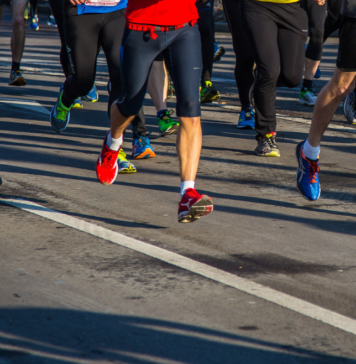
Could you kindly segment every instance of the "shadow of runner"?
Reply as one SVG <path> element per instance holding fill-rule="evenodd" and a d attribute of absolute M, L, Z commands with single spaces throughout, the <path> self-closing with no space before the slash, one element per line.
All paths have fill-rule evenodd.
<path fill-rule="evenodd" d="M 282 364 L 303 363 L 307 364 L 318 363 L 356 363 L 356 360 L 325 354 L 288 345 L 283 345 L 207 328 L 148 318 L 70 310 L 39 308 L 22 308 L 18 309 L 0 309 L 0 358 L 15 364 L 46 363 L 46 364 L 105 362 L 138 364 L 165 363 L 185 363 L 198 364 L 221 363 L 242 363 L 257 364 L 265 363 Z M 245 326 L 238 328 L 242 331 L 252 331 L 259 329 L 254 326 Z"/>

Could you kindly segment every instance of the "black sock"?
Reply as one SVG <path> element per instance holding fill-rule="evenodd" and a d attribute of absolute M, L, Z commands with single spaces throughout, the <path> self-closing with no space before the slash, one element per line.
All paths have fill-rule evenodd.
<path fill-rule="evenodd" d="M 19 63 L 12 61 L 12 71 L 15 71 L 20 70 L 20 63 Z"/>
<path fill-rule="evenodd" d="M 302 89 L 304 90 L 308 89 L 308 90 L 312 89 L 312 87 L 313 81 L 311 80 L 305 79 L 304 78 L 303 83 Z"/>
<path fill-rule="evenodd" d="M 69 99 L 65 96 L 64 92 L 63 91 L 61 100 L 63 105 L 67 108 L 68 108 L 74 103 L 74 99 L 73 101 Z"/>

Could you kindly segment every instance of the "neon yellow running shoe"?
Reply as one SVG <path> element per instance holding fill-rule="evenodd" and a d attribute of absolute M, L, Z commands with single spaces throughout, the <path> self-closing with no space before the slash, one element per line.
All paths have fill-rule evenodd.
<path fill-rule="evenodd" d="M 204 81 L 205 85 L 203 84 L 200 91 L 200 101 L 202 104 L 206 103 L 210 103 L 214 101 L 216 101 L 220 99 L 220 93 L 215 87 L 212 83 L 211 81 Z"/>
<path fill-rule="evenodd" d="M 117 173 L 124 174 L 131 173 L 135 173 L 137 170 L 134 164 L 127 160 L 126 158 L 126 154 L 123 149 L 124 148 L 121 148 L 118 155 L 118 162 L 119 172 Z"/>

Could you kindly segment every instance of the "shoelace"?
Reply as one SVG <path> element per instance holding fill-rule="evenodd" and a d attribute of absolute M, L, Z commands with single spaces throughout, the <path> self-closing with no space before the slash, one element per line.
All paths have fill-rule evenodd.
<path fill-rule="evenodd" d="M 102 163 L 102 166 L 105 168 L 113 168 L 114 165 L 116 161 L 116 158 L 113 158 L 114 156 L 112 152 L 110 151 L 105 151 L 104 156 Z"/>
<path fill-rule="evenodd" d="M 159 118 L 165 121 L 166 122 L 167 120 L 171 120 L 171 117 L 170 117 L 174 112 L 174 110 L 170 109 L 172 110 L 167 110 L 163 113 L 159 115 Z"/>
<path fill-rule="evenodd" d="M 138 145 L 139 143 L 140 147 L 145 147 L 150 145 L 149 140 L 147 136 L 140 136 L 138 140 Z"/>
<path fill-rule="evenodd" d="M 312 183 L 317 183 L 316 179 L 316 175 L 319 171 L 320 173 L 320 168 L 317 161 L 309 161 L 309 171 L 311 172 L 309 176 L 309 182 Z"/>
<path fill-rule="evenodd" d="M 62 121 L 65 121 L 67 115 L 67 111 L 63 109 L 63 108 L 58 105 L 56 111 L 57 111 L 57 115 L 56 118 Z"/>

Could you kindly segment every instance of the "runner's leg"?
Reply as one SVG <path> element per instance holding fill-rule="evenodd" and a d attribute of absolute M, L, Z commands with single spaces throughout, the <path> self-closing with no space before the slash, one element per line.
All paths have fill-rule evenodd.
<path fill-rule="evenodd" d="M 233 47 L 236 58 L 235 71 L 234 71 L 237 88 L 238 89 L 241 106 L 241 111 L 238 124 L 238 128 L 255 128 L 255 121 L 254 112 L 250 103 L 249 93 L 254 81 L 253 70 L 254 61 L 248 40 L 245 34 L 242 24 L 240 4 L 240 0 L 223 0 L 223 5 L 225 14 L 233 40 Z"/>

